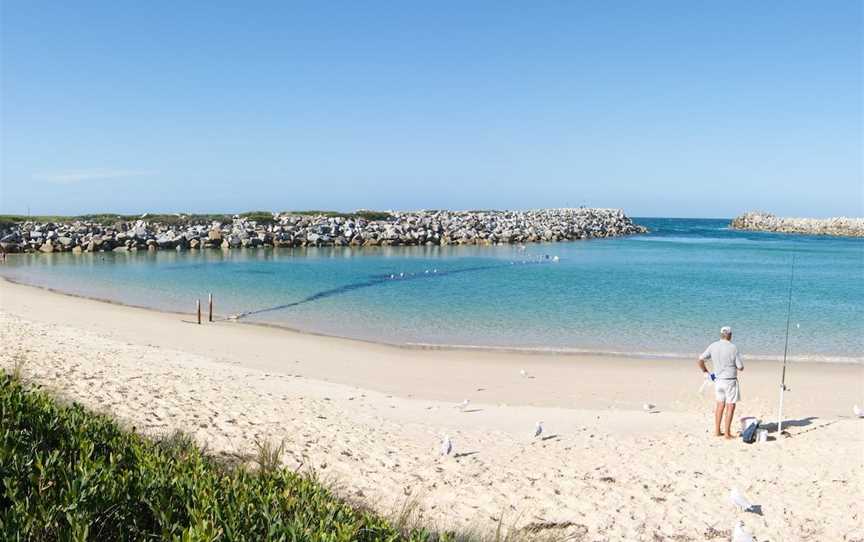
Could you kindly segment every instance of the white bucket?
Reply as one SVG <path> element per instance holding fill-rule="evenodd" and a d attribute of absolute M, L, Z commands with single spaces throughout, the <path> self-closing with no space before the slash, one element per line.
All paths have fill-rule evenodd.
<path fill-rule="evenodd" d="M 757 440 L 759 443 L 763 443 L 768 441 L 768 433 L 767 429 L 761 429 L 757 431 Z"/>

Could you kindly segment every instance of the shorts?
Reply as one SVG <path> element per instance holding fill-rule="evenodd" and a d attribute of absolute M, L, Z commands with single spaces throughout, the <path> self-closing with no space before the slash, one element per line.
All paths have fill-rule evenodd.
<path fill-rule="evenodd" d="M 715 397 L 718 402 L 723 402 L 727 404 L 736 404 L 740 399 L 740 393 L 737 379 L 717 379 L 715 382 Z"/>

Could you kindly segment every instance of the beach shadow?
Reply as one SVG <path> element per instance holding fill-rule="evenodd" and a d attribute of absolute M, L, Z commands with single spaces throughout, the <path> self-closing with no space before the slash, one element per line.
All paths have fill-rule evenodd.
<path fill-rule="evenodd" d="M 557 434 L 553 434 L 541 438 L 541 441 L 545 441 L 555 439 L 559 439 L 559 435 Z"/>
<path fill-rule="evenodd" d="M 192 320 L 180 319 L 181 323 L 189 324 L 198 325 L 198 322 L 196 320 Z M 207 319 L 202 319 L 201 325 L 203 325 L 206 323 L 210 323 L 205 320 Z"/>
<path fill-rule="evenodd" d="M 811 425 L 814 421 L 819 419 L 816 417 L 808 417 L 796 420 L 786 420 L 782 423 L 784 427 L 805 427 Z M 776 433 L 779 425 L 775 422 L 770 422 L 772 423 L 762 424 L 760 422 L 759 429 L 766 429 L 770 433 Z"/>
<path fill-rule="evenodd" d="M 465 410 L 461 411 L 464 413 L 472 413 L 481 412 L 484 410 L 482 409 L 477 408 L 473 409 Z"/>
<path fill-rule="evenodd" d="M 814 424 L 815 420 L 820 419 L 817 417 L 809 417 L 798 420 L 792 420 L 784 421 L 783 425 L 784 429 L 782 433 L 786 438 L 790 438 L 817 430 L 825 428 L 838 422 L 838 420 L 829 421 L 824 423 Z M 760 424 L 760 428 L 767 429 L 769 433 L 777 433 L 777 423 L 775 422 L 764 425 Z M 794 433 L 790 433 L 785 430 L 786 427 L 807 427 L 809 428 Z M 774 437 L 769 436 L 769 440 L 773 440 Z"/>
<path fill-rule="evenodd" d="M 454 454 L 454 458 L 458 458 L 467 457 L 478 454 L 480 453 L 477 451 L 470 451 L 472 452 L 468 452 L 458 453 Z"/>

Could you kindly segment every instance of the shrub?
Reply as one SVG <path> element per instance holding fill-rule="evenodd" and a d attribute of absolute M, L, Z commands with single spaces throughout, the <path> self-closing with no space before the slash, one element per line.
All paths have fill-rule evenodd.
<path fill-rule="evenodd" d="M 336 211 L 318 210 L 307 210 L 303 211 L 287 211 L 290 215 L 337 217 L 357 219 L 360 218 L 370 221 L 383 221 L 392 219 L 392 214 L 386 211 L 358 210 L 352 213 L 348 213 Z"/>
<path fill-rule="evenodd" d="M 263 211 L 251 211 L 249 212 L 242 213 L 238 215 L 248 220 L 257 222 L 259 224 L 273 224 L 276 220 L 271 212 Z"/>
<path fill-rule="evenodd" d="M 211 540 L 362 541 L 428 540 L 431 536 L 421 531 L 402 533 L 375 514 L 349 506 L 313 479 L 282 468 L 259 469 L 231 468 L 204 454 L 189 438 L 178 433 L 158 443 L 121 428 L 109 418 L 88 411 L 76 404 L 61 406 L 43 392 L 29 389 L 0 369 L 0 531 L 13 540 L 131 540 L 154 539 L 185 541 Z"/>

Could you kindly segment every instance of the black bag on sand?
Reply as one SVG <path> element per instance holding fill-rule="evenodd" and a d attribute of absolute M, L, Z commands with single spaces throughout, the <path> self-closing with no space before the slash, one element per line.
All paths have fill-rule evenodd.
<path fill-rule="evenodd" d="M 756 442 L 757 433 L 759 425 L 759 421 L 758 420 L 748 425 L 744 430 L 741 435 L 743 442 L 750 444 Z"/>

